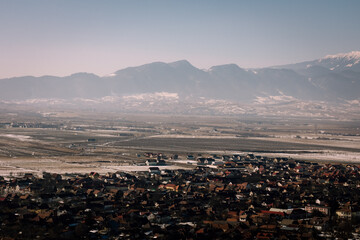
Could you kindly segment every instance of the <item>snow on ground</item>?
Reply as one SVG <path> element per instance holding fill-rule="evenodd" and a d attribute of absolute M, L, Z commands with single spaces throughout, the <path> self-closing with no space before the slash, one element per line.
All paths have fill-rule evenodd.
<path fill-rule="evenodd" d="M 163 134 L 159 135 L 154 135 L 146 137 L 144 138 L 200 138 L 198 139 L 202 138 L 207 139 L 209 138 L 214 139 L 222 139 L 237 138 L 239 138 L 234 135 L 220 136 L 202 135 L 191 135 L 173 134 Z"/>
<path fill-rule="evenodd" d="M 189 164 L 187 163 L 192 164 L 197 164 L 197 161 L 195 160 L 179 159 L 177 160 L 172 160 L 171 162 L 178 163 Z"/>
<path fill-rule="evenodd" d="M 5 159 L 0 159 L 0 176 L 8 176 L 12 175 L 14 176 L 21 175 L 25 173 L 29 172 L 33 173 L 37 175 L 42 175 L 43 172 L 56 173 L 62 174 L 69 173 L 76 173 L 83 174 L 93 172 L 97 172 L 103 174 L 110 172 L 122 171 L 126 172 L 139 171 L 148 171 L 150 166 L 124 165 L 116 165 L 98 164 L 96 161 L 92 162 L 83 163 L 66 161 L 59 159 L 28 159 L 9 158 Z M 171 165 L 167 165 L 165 166 L 157 166 L 160 170 L 169 169 L 173 170 L 178 169 L 186 169 L 191 167 Z"/>
<path fill-rule="evenodd" d="M 227 155 L 231 155 L 235 154 L 240 155 L 245 155 L 249 153 L 265 157 L 284 157 L 302 160 L 315 161 L 327 161 L 355 163 L 360 163 L 360 153 L 356 152 L 341 151 L 327 150 L 311 150 L 306 153 L 294 153 L 300 151 L 304 150 L 293 150 L 286 153 L 279 153 L 263 152 L 259 153 L 255 152 L 244 152 L 222 151 L 212 151 L 207 153 L 212 154 L 216 154 L 220 155 L 222 154 Z"/>
<path fill-rule="evenodd" d="M 323 134 L 319 135 L 313 134 L 307 134 L 305 135 L 274 135 L 272 138 L 268 137 L 249 137 L 248 139 L 260 140 L 276 142 L 287 142 L 304 144 L 315 145 L 334 147 L 339 147 L 359 149 L 360 143 L 360 136 L 343 136 L 339 137 L 330 135 Z"/>
<path fill-rule="evenodd" d="M 179 97 L 178 93 L 160 92 L 156 92 L 154 93 L 147 93 L 137 94 L 125 96 L 122 98 L 125 100 L 178 100 L 179 98 Z"/>
<path fill-rule="evenodd" d="M 280 95 L 281 94 L 283 95 L 270 96 L 264 97 L 258 96 L 254 102 L 256 104 L 272 104 L 276 103 L 285 102 L 293 101 L 297 100 L 297 99 L 291 96 L 284 95 L 279 91 Z"/>
<path fill-rule="evenodd" d="M 330 161 L 343 162 L 356 163 L 360 163 L 360 154 L 355 152 L 337 151 L 327 150 L 323 150 L 325 151 L 315 151 L 307 153 L 300 153 L 302 154 L 296 153 L 297 154 L 289 153 L 262 153 L 263 156 L 276 157 L 287 157 L 295 159 L 311 160 Z"/>
<path fill-rule="evenodd" d="M 127 165 L 122 166 L 107 166 L 102 168 L 107 169 L 107 172 L 116 171 L 148 171 L 149 169 L 149 167 L 157 167 L 161 170 L 169 169 L 170 170 L 182 169 L 186 169 L 186 167 L 173 165 L 159 166 L 145 166 L 129 165 Z"/>
<path fill-rule="evenodd" d="M 21 141 L 35 141 L 29 136 L 23 135 L 7 134 L 0 134 L 0 137 L 5 137 L 15 139 Z"/>

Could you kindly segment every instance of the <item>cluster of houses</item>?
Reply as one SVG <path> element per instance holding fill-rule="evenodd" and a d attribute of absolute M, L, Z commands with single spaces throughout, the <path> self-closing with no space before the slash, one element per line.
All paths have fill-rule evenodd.
<path fill-rule="evenodd" d="M 206 166 L 209 162 L 208 158 L 200 159 L 205 164 L 190 170 L 162 170 L 149 164 L 149 172 L 119 172 L 100 175 L 94 172 L 86 175 L 68 174 L 64 175 L 45 173 L 40 178 L 29 173 L 17 178 L 0 178 L 0 239 L 231 239 L 314 239 L 359 238 L 360 226 L 360 166 L 343 164 L 322 164 L 278 158 L 267 158 L 253 155 L 243 156 L 222 156 L 223 164 L 215 168 Z M 218 156 L 212 156 L 215 162 Z"/>

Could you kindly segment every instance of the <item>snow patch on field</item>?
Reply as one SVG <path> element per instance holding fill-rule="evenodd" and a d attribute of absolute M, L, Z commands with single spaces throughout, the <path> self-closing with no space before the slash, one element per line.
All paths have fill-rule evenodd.
<path fill-rule="evenodd" d="M 283 95 L 272 96 L 262 97 L 258 96 L 254 102 L 256 104 L 273 104 L 283 102 L 295 101 L 297 99 L 291 96 L 284 95 L 282 94 Z"/>
<path fill-rule="evenodd" d="M 123 171 L 127 172 L 138 171 L 149 171 L 149 166 L 145 166 L 129 165 L 127 165 L 122 166 L 107 166 L 103 168 L 108 170 L 108 172 L 115 171 Z M 157 167 L 161 170 L 170 169 L 168 170 L 185 169 L 185 167 L 172 165 L 169 165 L 165 166 L 154 166 Z"/>
<path fill-rule="evenodd" d="M 309 153 L 300 153 L 302 154 L 296 153 L 297 154 L 289 153 L 263 153 L 264 157 L 265 155 L 275 157 L 277 156 L 280 157 L 288 157 L 296 159 L 310 160 L 330 161 L 343 162 L 360 163 L 360 154 L 355 152 L 337 151 L 327 150 L 323 150 L 325 151 L 312 151 L 314 152 L 309 151 Z"/>
<path fill-rule="evenodd" d="M 0 159 L 0 176 L 20 176 L 26 173 L 32 173 L 41 177 L 43 172 L 56 173 L 63 174 L 67 173 L 84 174 L 92 172 L 97 172 L 100 174 L 105 174 L 109 172 L 113 172 L 120 171 L 124 172 L 145 171 L 149 171 L 150 166 L 140 165 L 142 166 L 134 165 L 105 165 L 99 164 L 95 161 L 90 163 L 84 163 L 68 161 L 60 159 L 50 159 L 46 158 L 42 159 L 32 159 L 30 158 L 26 159 L 12 158 L 7 159 Z M 181 169 L 187 169 L 192 167 L 185 166 L 167 165 L 165 166 L 155 166 L 162 170 L 168 169 L 172 170 Z"/>
<path fill-rule="evenodd" d="M 24 135 L 7 134 L 6 134 L 1 134 L 0 136 L 3 137 L 5 137 L 15 139 L 21 141 L 35 141 L 32 138 L 32 137 Z"/>
<path fill-rule="evenodd" d="M 179 97 L 178 93 L 160 92 L 157 92 L 153 93 L 147 93 L 139 94 L 124 96 L 123 99 L 128 100 L 166 100 L 164 99 L 171 100 L 178 100 L 179 98 Z"/>
<path fill-rule="evenodd" d="M 239 138 L 234 135 L 220 136 L 202 135 L 187 135 L 175 134 L 171 134 L 165 135 L 167 134 L 163 134 L 159 135 L 154 135 L 146 137 L 144 138 L 181 138 L 179 139 L 183 138 L 190 139 L 188 138 L 201 139 L 234 139 Z"/>
<path fill-rule="evenodd" d="M 63 99 L 59 99 L 53 98 L 47 99 L 49 98 L 36 98 L 32 99 L 28 99 L 23 101 L 17 101 L 14 103 L 21 104 L 43 104 L 45 103 L 51 105 L 63 104 L 66 101 Z"/>

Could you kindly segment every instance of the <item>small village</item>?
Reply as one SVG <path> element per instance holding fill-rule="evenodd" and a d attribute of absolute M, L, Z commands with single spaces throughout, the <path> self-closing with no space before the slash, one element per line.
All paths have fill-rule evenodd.
<path fill-rule="evenodd" d="M 188 154 L 187 159 L 197 162 L 193 169 L 182 169 L 174 170 L 160 169 L 156 165 L 166 165 L 167 159 L 163 154 L 147 154 L 148 171 L 110 173 L 103 175 L 93 172 L 86 174 L 57 174 L 44 172 L 41 177 L 28 172 L 20 176 L 0 177 L 0 239 L 337 239 L 360 239 L 360 166 L 352 164 L 328 163 L 320 163 L 282 158 L 255 156 L 253 154 L 221 156 L 212 155 L 207 157 Z M 178 155 L 170 157 L 175 161 Z"/>

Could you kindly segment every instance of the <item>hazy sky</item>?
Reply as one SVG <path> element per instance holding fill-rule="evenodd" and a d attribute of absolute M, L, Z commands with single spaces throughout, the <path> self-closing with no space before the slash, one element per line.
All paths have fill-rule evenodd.
<path fill-rule="evenodd" d="M 214 65 L 235 63 L 242 67 L 260 67 L 311 60 L 330 54 L 342 53 L 360 49 L 360 1 L 356 0 L 308 0 L 266 0 L 262 1 L 252 0 L 245 1 L 237 0 L 142 0 L 0 0 L 0 78 L 28 75 L 54 75 L 63 76 L 78 72 L 91 72 L 102 76 L 123 68 L 158 61 L 169 62 L 186 59 L 198 68 L 208 68 Z"/>

